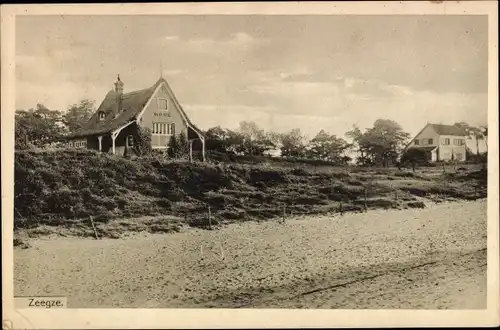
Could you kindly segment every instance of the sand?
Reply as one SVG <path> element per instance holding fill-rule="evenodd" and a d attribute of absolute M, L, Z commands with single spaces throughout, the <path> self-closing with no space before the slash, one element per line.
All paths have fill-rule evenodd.
<path fill-rule="evenodd" d="M 471 309 L 486 308 L 486 200 L 471 202 L 433 204 L 422 210 L 384 210 L 332 217 L 323 216 L 291 219 L 282 224 L 275 221 L 235 224 L 213 231 L 192 229 L 173 234 L 139 235 L 124 239 L 105 239 L 101 240 L 57 238 L 32 240 L 30 249 L 15 249 L 15 295 L 67 296 L 69 308 L 137 307 L 182 308 L 322 308 L 361 309 L 374 308 Z"/>

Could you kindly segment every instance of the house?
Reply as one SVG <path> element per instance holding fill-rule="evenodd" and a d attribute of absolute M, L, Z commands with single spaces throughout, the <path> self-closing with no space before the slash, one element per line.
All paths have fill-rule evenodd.
<path fill-rule="evenodd" d="M 81 129 L 68 137 L 68 144 L 74 147 L 87 148 L 120 155 L 129 155 L 135 152 L 133 147 L 139 133 L 139 128 L 149 128 L 152 134 L 151 139 L 151 145 L 153 149 L 167 149 L 171 137 L 184 133 L 188 141 L 191 159 L 193 154 L 193 149 L 201 149 L 202 159 L 205 160 L 205 140 L 201 131 L 190 120 L 175 96 L 166 80 L 161 77 L 155 84 L 146 89 L 124 93 L 124 85 L 119 76 L 114 84 L 114 89 L 109 91 L 95 113 Z"/>
<path fill-rule="evenodd" d="M 405 149 L 416 148 L 426 151 L 428 154 L 429 160 L 433 162 L 440 161 L 449 161 L 454 160 L 462 162 L 466 160 L 466 139 L 468 134 L 459 127 L 450 125 L 434 124 L 427 124 L 411 141 Z"/>

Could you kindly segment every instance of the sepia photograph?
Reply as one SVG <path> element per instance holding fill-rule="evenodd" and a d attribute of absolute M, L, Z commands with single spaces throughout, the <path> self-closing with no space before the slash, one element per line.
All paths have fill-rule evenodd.
<path fill-rule="evenodd" d="M 498 153 L 498 121 L 491 121 L 491 97 L 497 98 L 498 89 L 491 87 L 489 15 L 447 14 L 422 15 L 360 14 L 192 14 L 188 13 L 54 14 L 15 15 L 12 109 L 1 107 L 12 117 L 12 158 L 13 294 L 18 309 L 110 309 L 119 308 L 152 309 L 445 310 L 487 310 L 489 290 L 488 231 L 489 177 L 499 169 L 489 162 L 488 150 Z"/>

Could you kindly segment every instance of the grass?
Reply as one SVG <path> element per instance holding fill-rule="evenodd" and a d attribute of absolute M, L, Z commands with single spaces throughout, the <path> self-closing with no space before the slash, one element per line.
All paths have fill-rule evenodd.
<path fill-rule="evenodd" d="M 187 226 L 209 228 L 208 210 L 210 206 L 212 228 L 232 222 L 268 219 L 288 215 L 339 213 L 341 203 L 343 212 L 380 208 L 422 208 L 421 197 L 437 201 L 451 199 L 478 199 L 486 196 L 486 172 L 480 171 L 478 166 L 466 166 L 464 170 L 444 173 L 440 167 L 420 169 L 415 173 L 392 168 L 378 169 L 333 166 L 329 165 L 268 160 L 264 163 L 224 162 L 192 163 L 155 158 L 131 160 L 85 150 L 61 150 L 57 151 L 18 152 L 15 156 L 15 231 L 43 229 L 37 234 L 65 232 L 69 235 L 94 236 L 89 217 L 93 216 L 100 236 L 117 238 L 128 232 L 143 232 L 158 233 L 178 231 Z"/>

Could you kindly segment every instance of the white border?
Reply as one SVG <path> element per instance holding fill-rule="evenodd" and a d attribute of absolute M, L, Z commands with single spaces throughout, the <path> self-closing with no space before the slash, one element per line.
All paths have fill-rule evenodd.
<path fill-rule="evenodd" d="M 143 4 L 36 5 L 2 5 L 1 10 L 2 17 L 1 34 L 2 109 L 1 113 L 2 131 L 2 248 L 4 320 L 11 320 L 16 329 L 46 328 L 57 329 L 88 328 L 179 328 L 330 327 L 376 327 L 437 326 L 493 326 L 499 324 L 499 273 L 498 168 L 498 6 L 496 1 L 444 2 L 382 2 L 344 2 L 236 3 Z M 490 133 L 488 139 L 489 150 L 488 197 L 488 268 L 487 272 L 488 294 L 488 309 L 483 311 L 379 310 L 293 310 L 165 309 L 103 309 L 31 310 L 13 311 L 13 276 L 12 272 L 13 250 L 12 238 L 13 210 L 11 206 L 13 202 L 13 130 L 15 103 L 15 15 L 72 15 L 103 15 L 223 14 L 242 15 L 253 14 L 284 15 L 323 14 L 349 15 L 460 14 L 480 14 L 489 16 L 489 85 L 488 120 Z"/>

